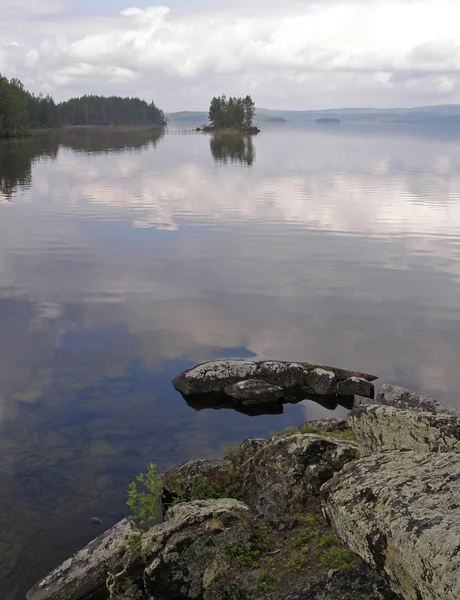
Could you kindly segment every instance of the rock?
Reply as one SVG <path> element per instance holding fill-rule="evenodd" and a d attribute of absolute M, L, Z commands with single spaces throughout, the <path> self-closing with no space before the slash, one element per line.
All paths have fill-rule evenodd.
<path fill-rule="evenodd" d="M 196 366 L 177 375 L 173 378 L 172 383 L 175 389 L 187 395 L 194 394 L 200 394 L 212 392 L 222 392 L 228 386 L 238 382 L 253 378 L 257 369 L 256 363 L 244 360 L 222 360 L 204 363 Z"/>
<path fill-rule="evenodd" d="M 249 543 L 253 535 L 253 521 L 249 508 L 241 502 L 229 499 L 198 501 L 178 505 L 170 509 L 165 522 L 155 527 L 142 536 L 142 551 L 145 561 L 143 580 L 144 588 L 148 594 L 156 600 L 183 599 L 199 599 L 206 598 L 206 592 L 218 577 L 229 568 L 228 550 L 235 546 L 244 546 Z"/>
<path fill-rule="evenodd" d="M 225 388 L 225 393 L 231 397 L 241 401 L 244 406 L 255 404 L 278 402 L 283 396 L 284 392 L 281 387 L 267 383 L 259 379 L 252 379 L 250 380 L 242 381 Z"/>
<path fill-rule="evenodd" d="M 435 414 L 439 413 L 444 414 L 449 414 L 455 416 L 460 417 L 460 410 L 443 404 L 432 398 L 427 397 L 417 392 L 412 391 L 402 387 L 385 384 L 382 386 L 377 398 L 378 403 L 392 406 L 404 409 L 414 409 L 418 411 L 430 412 Z"/>
<path fill-rule="evenodd" d="M 197 459 L 184 463 L 165 474 L 163 481 L 163 501 L 166 507 L 170 504 L 175 497 L 183 496 L 188 497 L 192 489 L 193 483 L 196 478 L 201 476 L 208 477 L 213 477 L 217 475 L 224 469 L 228 469 L 229 465 L 226 461 L 220 460 Z"/>
<path fill-rule="evenodd" d="M 274 438 L 254 454 L 251 460 L 247 461 L 244 477 L 245 483 L 244 490 L 246 502 L 256 514 L 261 515 L 268 520 L 274 520 L 280 517 L 291 508 L 295 508 L 297 513 L 302 506 L 317 502 L 320 486 L 350 461 L 358 457 L 358 447 L 354 443 L 325 438 L 311 434 L 296 434 L 285 437 Z"/>
<path fill-rule="evenodd" d="M 406 600 L 459 600 L 460 590 L 460 455 L 452 453 L 421 453 L 417 451 L 394 451 L 373 455 L 347 465 L 345 469 L 322 486 L 321 493 L 323 510 L 336 532 L 350 549 L 387 577 L 394 590 Z"/>
<path fill-rule="evenodd" d="M 327 396 L 336 394 L 337 390 L 337 381 L 333 372 L 322 368 L 314 368 L 308 375 L 306 381 L 306 385 L 312 390 L 314 394 L 322 396 Z"/>
<path fill-rule="evenodd" d="M 27 600 L 89 600 L 99 595 L 106 596 L 106 579 L 110 569 L 121 564 L 124 552 L 121 548 L 125 534 L 129 534 L 135 531 L 130 520 L 126 518 L 94 540 L 87 546 L 65 562 L 34 586 L 26 595 Z"/>
<path fill-rule="evenodd" d="M 185 396 L 223 392 L 228 388 L 230 392 L 237 393 L 245 388 L 233 388 L 235 384 L 249 380 L 261 380 L 271 386 L 277 386 L 285 390 L 307 386 L 315 394 L 322 396 L 336 393 L 336 382 L 346 380 L 350 378 L 358 378 L 369 382 L 377 379 L 373 375 L 304 363 L 280 361 L 262 361 L 256 362 L 237 359 L 228 359 L 203 363 L 176 375 L 172 380 L 173 386 Z M 247 386 L 248 393 L 253 389 L 252 385 Z M 242 399 L 242 394 L 233 397 Z"/>
<path fill-rule="evenodd" d="M 310 370 L 298 363 L 288 363 L 280 361 L 266 361 L 257 363 L 257 377 L 270 384 L 278 386 L 282 388 L 298 387 L 304 385 L 309 372 Z"/>
<path fill-rule="evenodd" d="M 412 410 L 402 410 L 389 406 L 373 404 L 375 405 L 364 405 L 353 410 L 348 417 L 349 422 L 353 430 L 354 436 L 364 455 L 383 450 L 417 450 L 421 452 L 455 452 L 460 453 L 460 418 L 445 414 L 437 414 Z"/>
<path fill-rule="evenodd" d="M 329 417 L 325 417 L 320 419 L 305 422 L 301 427 L 315 427 L 322 430 L 326 431 L 326 432 L 339 430 L 340 431 L 350 430 L 350 425 L 349 425 L 346 417 L 339 418 Z"/>
<path fill-rule="evenodd" d="M 281 595 L 279 600 L 397 600 L 401 597 L 393 593 L 389 590 L 387 582 L 364 563 L 360 562 L 357 566 L 342 571 L 333 569 L 326 578 L 321 578 L 307 584 L 303 590 L 297 593 L 288 593 L 288 595 Z"/>
<path fill-rule="evenodd" d="M 347 379 L 338 383 L 337 386 L 337 392 L 339 396 L 353 396 L 357 395 L 373 399 L 375 392 L 375 388 L 374 384 L 370 382 L 365 379 L 357 377 L 351 377 Z"/>

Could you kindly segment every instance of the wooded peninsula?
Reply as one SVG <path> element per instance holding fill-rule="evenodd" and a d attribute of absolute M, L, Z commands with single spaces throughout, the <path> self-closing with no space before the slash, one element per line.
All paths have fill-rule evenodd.
<path fill-rule="evenodd" d="M 116 96 L 109 97 L 90 95 L 74 98 L 57 104 L 50 95 L 36 95 L 26 90 L 19 79 L 8 79 L 0 74 L 0 138 L 18 137 L 29 135 L 31 129 L 54 128 L 64 125 L 99 125 L 164 126 L 166 122 L 163 111 L 158 108 L 153 101 L 149 103 L 138 98 L 124 98 Z"/>

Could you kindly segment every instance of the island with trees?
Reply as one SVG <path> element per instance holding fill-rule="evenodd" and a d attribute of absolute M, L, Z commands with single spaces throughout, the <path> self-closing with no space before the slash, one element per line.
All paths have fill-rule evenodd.
<path fill-rule="evenodd" d="M 210 124 L 202 127 L 198 127 L 196 131 L 212 132 L 221 131 L 229 131 L 247 134 L 258 134 L 260 131 L 253 123 L 255 115 L 255 104 L 250 95 L 243 97 L 231 97 L 227 98 L 225 94 L 213 98 L 210 105 L 208 116 Z"/>
<path fill-rule="evenodd" d="M 153 101 L 149 103 L 138 98 L 124 98 L 116 96 L 107 97 L 103 96 L 86 95 L 78 98 L 74 98 L 57 104 L 50 95 L 36 95 L 26 90 L 20 80 L 14 78 L 8 79 L 0 74 L 0 138 L 12 138 L 30 135 L 30 130 L 54 128 L 64 125 L 72 126 L 77 125 L 90 126 L 94 125 L 103 126 L 123 125 L 128 126 L 166 126 L 166 121 L 163 111 L 158 108 Z"/>

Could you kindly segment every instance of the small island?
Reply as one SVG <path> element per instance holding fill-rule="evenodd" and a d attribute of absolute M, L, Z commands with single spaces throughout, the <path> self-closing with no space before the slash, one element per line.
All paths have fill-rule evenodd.
<path fill-rule="evenodd" d="M 228 100 L 225 94 L 212 99 L 209 110 L 208 117 L 211 124 L 196 128 L 197 131 L 210 132 L 218 132 L 227 131 L 240 133 L 244 134 L 255 135 L 259 133 L 260 129 L 253 125 L 255 113 L 255 104 L 250 95 L 244 97 L 229 97 Z"/>
<path fill-rule="evenodd" d="M 340 123 L 340 119 L 336 118 L 324 117 L 320 118 L 319 118 L 314 122 L 321 124 L 336 124 Z"/>

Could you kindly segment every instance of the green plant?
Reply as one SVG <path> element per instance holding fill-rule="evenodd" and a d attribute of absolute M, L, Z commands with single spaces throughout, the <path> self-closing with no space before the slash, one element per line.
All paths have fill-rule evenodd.
<path fill-rule="evenodd" d="M 222 588 L 218 591 L 218 595 L 221 600 L 243 600 L 244 596 L 237 585 L 226 586 Z"/>
<path fill-rule="evenodd" d="M 148 468 L 147 473 L 138 475 L 135 479 L 143 485 L 146 491 L 139 491 L 135 480 L 129 484 L 127 504 L 139 528 L 140 533 L 144 533 L 146 529 L 152 526 L 160 511 L 160 501 L 163 489 L 162 477 L 156 471 L 156 465 L 151 463 Z"/>

